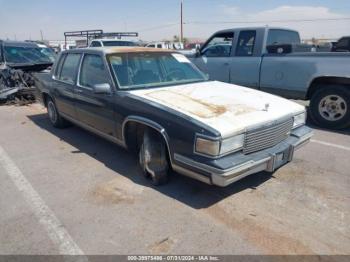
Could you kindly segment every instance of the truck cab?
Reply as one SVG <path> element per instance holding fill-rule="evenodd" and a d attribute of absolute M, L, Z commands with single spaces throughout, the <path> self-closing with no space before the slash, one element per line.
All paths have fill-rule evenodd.
<path fill-rule="evenodd" d="M 219 31 L 209 38 L 202 48 L 191 54 L 187 55 L 189 59 L 208 75 L 210 79 L 244 86 L 279 95 L 289 99 L 310 100 L 310 116 L 318 126 L 334 129 L 342 129 L 350 127 L 350 77 L 348 69 L 350 65 L 350 52 L 320 52 L 312 45 L 301 44 L 299 33 L 289 29 L 264 27 L 255 27 L 253 28 L 242 28 Z M 348 40 L 344 38 L 341 42 L 344 50 Z"/>
<path fill-rule="evenodd" d="M 261 59 L 262 55 L 267 54 L 266 46 L 273 44 L 298 44 L 301 42 L 299 34 L 297 31 L 286 29 L 262 27 L 260 28 L 242 28 L 219 31 L 212 36 L 208 40 L 192 59 L 193 61 L 201 70 L 209 75 L 210 79 L 226 82 L 234 83 L 240 85 L 255 88 L 259 88 L 260 71 Z"/>

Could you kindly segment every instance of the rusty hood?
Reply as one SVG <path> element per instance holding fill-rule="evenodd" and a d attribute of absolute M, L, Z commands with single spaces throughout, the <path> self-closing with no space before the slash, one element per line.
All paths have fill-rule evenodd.
<path fill-rule="evenodd" d="M 248 128 L 261 125 L 303 112 L 305 110 L 303 106 L 280 97 L 248 88 L 216 81 L 205 82 L 151 89 L 130 91 L 135 96 L 158 103 L 162 106 L 176 110 L 213 128 L 220 132 L 222 137 L 226 137 L 244 131 Z"/>

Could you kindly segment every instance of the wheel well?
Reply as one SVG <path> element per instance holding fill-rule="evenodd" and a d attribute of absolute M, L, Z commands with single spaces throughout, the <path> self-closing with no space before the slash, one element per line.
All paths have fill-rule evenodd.
<path fill-rule="evenodd" d="M 163 134 L 157 129 L 149 125 L 142 123 L 141 123 L 134 121 L 128 121 L 125 125 L 123 130 L 124 140 L 126 145 L 129 150 L 134 152 L 137 153 L 142 143 L 143 136 L 146 129 L 147 129 L 156 134 L 159 138 L 160 139 L 162 139 L 166 147 L 168 160 L 170 160 L 170 154 L 170 150 L 167 142 Z"/>
<path fill-rule="evenodd" d="M 309 88 L 307 95 L 307 99 L 311 99 L 311 98 L 315 92 L 321 88 L 324 88 L 330 85 L 339 85 L 346 86 L 350 88 L 350 78 L 340 77 L 320 77 L 313 80 Z"/>

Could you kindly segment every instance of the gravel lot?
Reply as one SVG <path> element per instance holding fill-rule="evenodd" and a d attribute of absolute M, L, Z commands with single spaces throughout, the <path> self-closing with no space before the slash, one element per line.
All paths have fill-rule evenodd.
<path fill-rule="evenodd" d="M 51 127 L 44 108 L 37 104 L 23 107 L 0 106 L 0 254 L 191 254 L 350 254 L 350 132 L 341 133 L 315 129 L 315 135 L 312 142 L 296 153 L 295 160 L 273 174 L 261 173 L 249 177 L 226 188 L 212 187 L 174 173 L 170 184 L 158 188 L 152 186 L 139 175 L 135 157 L 118 147 L 77 127 L 61 130 Z"/>

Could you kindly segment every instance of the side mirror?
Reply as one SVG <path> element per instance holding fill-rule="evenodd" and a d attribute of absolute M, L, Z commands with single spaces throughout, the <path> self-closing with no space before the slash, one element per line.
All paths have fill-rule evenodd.
<path fill-rule="evenodd" d="M 110 94 L 111 92 L 111 87 L 109 83 L 101 83 L 103 84 L 98 84 L 94 85 L 94 93 L 97 94 Z"/>

